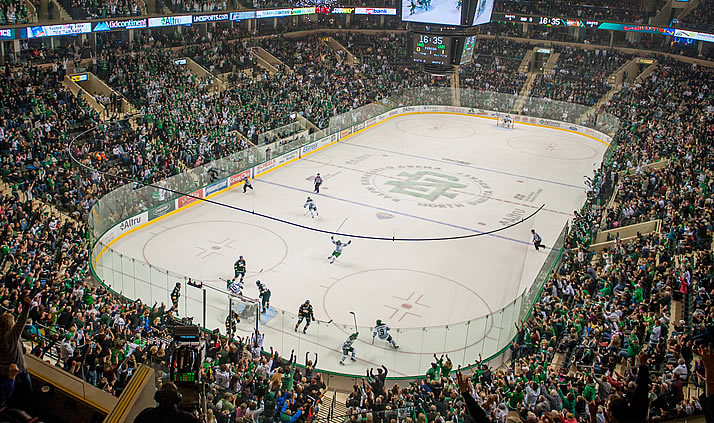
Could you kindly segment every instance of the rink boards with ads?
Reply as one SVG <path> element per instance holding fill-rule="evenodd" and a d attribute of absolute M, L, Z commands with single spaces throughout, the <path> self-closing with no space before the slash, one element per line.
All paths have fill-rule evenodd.
<path fill-rule="evenodd" d="M 162 302 L 169 303 L 170 288 L 177 281 L 186 281 L 181 275 L 165 272 L 166 287 L 150 286 L 150 295 L 129 289 L 120 289 L 121 279 L 139 278 L 137 269 L 141 267 L 142 278 L 154 279 L 160 275 L 141 260 L 124 256 L 118 258 L 112 247 L 115 243 L 144 228 L 152 231 L 152 225 L 186 210 L 205 199 L 212 199 L 241 184 L 244 178 L 260 178 L 288 164 L 299 162 L 326 148 L 340 143 L 388 121 L 413 115 L 447 115 L 472 117 L 495 121 L 499 113 L 480 109 L 446 106 L 427 106 L 400 107 L 367 119 L 341 131 L 214 182 L 198 190 L 122 220 L 104 233 L 94 245 L 92 263 L 94 272 L 100 271 L 98 278 L 131 299 L 141 298 L 145 303 Z M 403 377 L 421 374 L 427 368 L 433 352 L 449 351 L 455 365 L 469 365 L 480 353 L 485 358 L 497 355 L 506 347 L 515 333 L 512 323 L 522 317 L 520 309 L 534 300 L 533 291 L 527 289 L 511 303 L 487 316 L 467 322 L 450 324 L 445 326 L 420 328 L 418 333 L 411 329 L 393 328 L 395 337 L 404 347 L 392 352 L 379 342 L 375 345 L 361 339 L 357 343 L 362 361 L 367 367 L 375 367 L 380 360 L 390 368 L 390 375 Z M 362 374 L 364 369 L 342 368 L 335 366 L 344 334 L 355 329 L 338 322 L 328 325 L 318 322 L 312 324 L 307 336 L 293 335 L 294 314 L 278 309 L 277 315 L 264 323 L 261 330 L 266 334 L 266 347 L 275 344 L 268 340 L 279 339 L 282 354 L 293 348 L 300 353 L 320 351 L 321 370 L 350 374 Z M 553 120 L 522 116 L 513 116 L 516 128 L 531 126 L 556 130 L 585 137 L 600 144 L 604 150 L 609 144 L 611 137 L 586 127 Z M 200 324 L 201 307 L 201 291 L 184 284 L 182 290 L 182 315 L 193 315 Z M 227 291 L 213 287 L 208 299 L 214 308 L 225 302 Z M 410 338 L 424 340 L 418 351 L 406 341 Z M 122 266 L 133 266 L 132 276 L 121 270 Z M 359 332 L 370 333 L 370 327 L 360 327 Z M 388 218 L 388 212 L 379 212 L 376 216 Z M 553 249 L 554 261 L 560 252 Z M 207 329 L 213 329 L 216 324 L 209 324 Z M 353 253 L 347 249 L 348 258 Z M 375 323 L 359 321 L 360 324 Z M 238 330 L 250 330 L 244 327 Z"/>

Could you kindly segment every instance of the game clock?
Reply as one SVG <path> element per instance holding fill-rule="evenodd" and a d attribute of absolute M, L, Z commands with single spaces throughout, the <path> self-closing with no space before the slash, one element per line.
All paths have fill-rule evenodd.
<path fill-rule="evenodd" d="M 451 38 L 447 36 L 431 34 L 413 34 L 413 60 L 419 63 L 441 65 L 449 65 L 451 61 Z"/>

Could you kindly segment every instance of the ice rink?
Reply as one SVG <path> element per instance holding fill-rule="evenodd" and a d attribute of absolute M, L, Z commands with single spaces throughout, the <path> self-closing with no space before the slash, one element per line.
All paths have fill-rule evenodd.
<path fill-rule="evenodd" d="M 320 353 L 318 368 L 356 374 L 383 363 L 390 367 L 390 376 L 424 374 L 432 353 L 449 352 L 457 365 L 472 363 L 477 355 L 467 348 L 488 341 L 491 326 L 454 337 L 430 336 L 431 327 L 457 326 L 505 307 L 533 282 L 549 251 L 533 249 L 529 230 L 535 227 L 548 247 L 585 199 L 584 177 L 600 164 L 606 143 L 571 132 L 517 123 L 514 129 L 496 127 L 494 120 L 471 116 L 440 114 L 398 116 L 256 178 L 246 194 L 241 184 L 211 200 L 327 231 L 353 235 L 395 238 L 428 238 L 478 234 L 515 223 L 545 205 L 531 220 L 497 233 L 460 240 L 395 242 L 339 236 L 343 242 L 353 241 L 333 265 L 326 259 L 334 248 L 328 235 L 212 204 L 199 203 L 119 239 L 111 248 L 125 255 L 200 281 L 217 289 L 208 289 L 207 328 L 223 328 L 229 306 L 222 278 L 233 277 L 233 264 L 240 254 L 246 258 L 248 271 L 244 295 L 257 298 L 256 278 L 261 280 L 272 292 L 270 312 L 261 318 L 266 350 L 272 345 L 284 354 L 307 351 Z M 313 324 L 305 335 L 293 331 L 294 315 L 305 300 L 310 298 L 317 318 L 334 324 Z M 338 365 L 342 343 L 354 329 L 350 310 L 356 313 L 361 335 L 355 344 L 358 361 L 342 367 Z M 378 318 L 387 322 L 401 348 L 395 352 L 386 342 L 377 339 L 373 345 L 370 329 Z M 320 215 L 312 219 L 303 204 L 309 195 L 316 202 Z M 192 314 L 200 321 L 195 304 L 178 307 L 181 315 Z M 318 171 L 324 179 L 319 195 L 313 192 L 313 178 Z M 250 322 L 239 324 L 241 335 L 251 331 Z"/>

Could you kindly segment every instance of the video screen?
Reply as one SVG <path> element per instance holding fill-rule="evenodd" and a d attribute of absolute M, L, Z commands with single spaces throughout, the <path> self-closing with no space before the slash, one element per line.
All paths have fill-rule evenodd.
<path fill-rule="evenodd" d="M 460 61 L 460 64 L 463 65 L 472 61 L 473 57 L 476 39 L 476 36 L 469 36 L 464 39 L 464 44 Z"/>
<path fill-rule="evenodd" d="M 472 25 L 478 25 L 490 23 L 494 5 L 494 0 L 477 0 L 477 3 L 475 11 Z"/>
<path fill-rule="evenodd" d="M 450 25 L 461 25 L 462 0 L 402 0 L 402 21 L 424 23 Z"/>

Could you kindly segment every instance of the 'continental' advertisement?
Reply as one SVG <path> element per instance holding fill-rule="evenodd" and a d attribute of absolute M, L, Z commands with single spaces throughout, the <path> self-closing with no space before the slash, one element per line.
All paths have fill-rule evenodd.
<path fill-rule="evenodd" d="M 175 210 L 175 201 L 171 201 L 148 210 L 148 220 L 150 221 L 167 214 Z"/>

